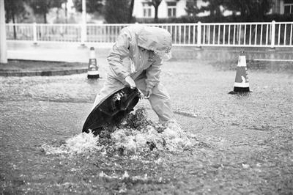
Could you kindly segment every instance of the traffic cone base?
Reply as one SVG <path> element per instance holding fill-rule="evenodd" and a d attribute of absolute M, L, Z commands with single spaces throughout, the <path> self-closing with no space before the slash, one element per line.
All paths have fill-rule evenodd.
<path fill-rule="evenodd" d="M 234 90 L 233 91 L 237 93 L 243 93 L 250 92 L 250 91 L 249 87 L 244 87 L 246 88 L 240 87 L 234 87 Z"/>
<path fill-rule="evenodd" d="M 95 79 L 100 78 L 99 74 L 93 75 L 88 74 L 87 77 L 89 79 Z"/>

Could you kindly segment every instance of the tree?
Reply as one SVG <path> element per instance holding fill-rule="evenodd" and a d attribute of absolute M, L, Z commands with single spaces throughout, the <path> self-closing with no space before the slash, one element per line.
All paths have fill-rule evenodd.
<path fill-rule="evenodd" d="M 190 14 L 195 15 L 201 12 L 208 11 L 210 12 L 210 18 L 213 20 L 219 19 L 222 14 L 221 7 L 227 10 L 229 10 L 233 12 L 233 13 L 240 12 L 241 18 L 244 21 L 263 21 L 266 14 L 268 13 L 272 6 L 272 0 L 203 0 L 203 2 L 208 2 L 207 6 L 202 7 L 198 9 L 197 4 L 196 5 L 197 0 L 193 0 L 188 3 L 186 7 L 186 11 Z"/>
<path fill-rule="evenodd" d="M 28 0 L 28 2 L 29 6 L 33 9 L 35 14 L 38 14 L 43 15 L 44 21 L 44 23 L 47 23 L 47 15 L 50 9 L 55 7 L 57 8 L 61 8 L 61 5 L 67 1 L 65 0 Z"/>
<path fill-rule="evenodd" d="M 19 15 L 24 12 L 24 1 L 22 0 L 4 0 L 5 5 L 6 19 L 6 23 L 10 22 L 11 20 L 15 24 L 16 16 Z"/>
<path fill-rule="evenodd" d="M 158 8 L 162 1 L 163 0 L 151 0 L 151 4 L 153 5 L 155 9 L 155 13 L 154 22 L 157 23 L 158 21 Z"/>
<path fill-rule="evenodd" d="M 6 23 L 9 23 L 11 20 L 14 24 L 16 21 L 16 17 L 21 14 L 24 13 L 25 9 L 24 8 L 24 0 L 4 0 L 5 6 L 6 19 Z M 16 26 L 13 26 L 13 33 L 14 39 L 17 39 L 16 28 Z"/>
<path fill-rule="evenodd" d="M 199 0 L 190 0 L 192 1 L 187 1 L 186 3 L 186 7 L 185 9 L 188 15 L 195 16 L 202 11 L 200 9 L 197 4 L 197 2 Z"/>
<path fill-rule="evenodd" d="M 265 15 L 268 13 L 272 6 L 272 0 L 248 0 L 242 1 L 244 0 L 224 0 L 224 7 L 232 11 L 240 12 L 242 18 L 246 21 L 263 21 Z"/>
<path fill-rule="evenodd" d="M 128 23 L 131 23 L 132 21 L 132 16 L 134 4 L 134 0 L 130 0 L 129 12 L 128 19 Z"/>
<path fill-rule="evenodd" d="M 86 12 L 89 13 L 102 12 L 103 4 L 103 0 L 86 0 Z M 77 11 L 82 12 L 82 0 L 73 0 L 74 6 Z"/>
<path fill-rule="evenodd" d="M 127 23 L 127 22 L 129 18 L 129 0 L 107 0 L 104 6 L 104 15 L 106 22 L 111 23 Z"/>
<path fill-rule="evenodd" d="M 222 15 L 222 13 L 220 9 L 220 6 L 222 6 L 224 2 L 224 0 L 203 0 L 203 2 L 208 2 L 208 5 L 201 8 L 200 10 L 201 12 L 204 11 L 209 11 L 212 18 L 217 17 Z"/>

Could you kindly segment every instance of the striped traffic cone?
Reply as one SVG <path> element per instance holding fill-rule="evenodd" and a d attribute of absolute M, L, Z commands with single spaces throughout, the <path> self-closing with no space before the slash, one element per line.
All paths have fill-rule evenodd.
<path fill-rule="evenodd" d="M 93 79 L 99 78 L 99 74 L 98 70 L 99 68 L 97 64 L 97 61 L 95 55 L 95 51 L 94 47 L 91 47 L 90 50 L 90 57 L 89 62 L 87 75 L 88 79 L 90 79 L 95 78 Z"/>
<path fill-rule="evenodd" d="M 249 83 L 247 71 L 246 60 L 246 56 L 243 54 L 239 56 L 238 63 L 236 70 L 236 76 L 234 86 L 234 90 L 228 93 L 231 94 L 244 93 L 251 92 L 249 88 Z"/>

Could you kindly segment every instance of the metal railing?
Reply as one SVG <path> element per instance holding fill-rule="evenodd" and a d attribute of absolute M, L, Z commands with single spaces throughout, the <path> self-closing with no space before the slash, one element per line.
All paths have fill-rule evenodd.
<path fill-rule="evenodd" d="M 168 30 L 172 35 L 173 41 L 173 45 L 180 46 L 214 46 L 237 47 L 293 47 L 293 22 L 277 22 L 273 21 L 268 23 L 200 23 L 162 24 L 146 24 L 150 26 L 157 26 Z M 7 40 L 16 41 L 31 41 L 35 43 L 42 42 L 79 42 L 83 44 L 90 43 L 113 43 L 116 39 L 121 29 L 130 24 L 89 24 L 85 25 L 75 24 L 7 24 Z"/>

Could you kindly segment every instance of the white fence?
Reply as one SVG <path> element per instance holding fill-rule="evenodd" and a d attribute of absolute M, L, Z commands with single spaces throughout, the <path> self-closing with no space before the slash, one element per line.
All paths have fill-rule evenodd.
<path fill-rule="evenodd" d="M 293 47 L 293 22 L 277 22 L 273 21 L 268 23 L 200 23 L 162 24 L 149 24 L 147 25 L 160 27 L 169 31 L 173 37 L 173 45 L 180 46 L 213 46 L 236 47 Z M 7 34 L 7 40 L 16 41 L 31 41 L 35 43 L 42 42 L 67 42 L 94 43 L 113 43 L 116 39 L 121 29 L 130 24 L 88 24 L 85 26 L 77 24 L 37 24 L 7 24 L 6 28 Z"/>

